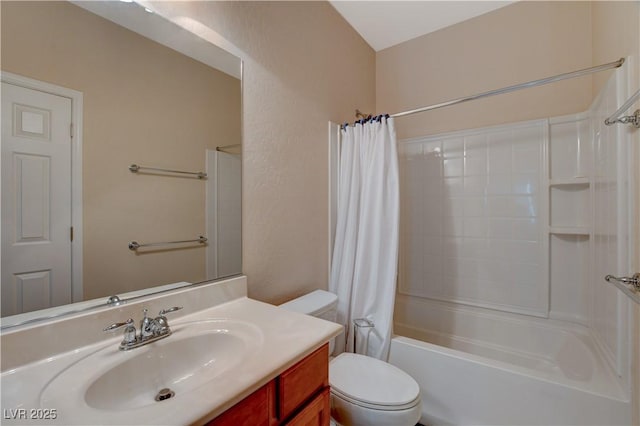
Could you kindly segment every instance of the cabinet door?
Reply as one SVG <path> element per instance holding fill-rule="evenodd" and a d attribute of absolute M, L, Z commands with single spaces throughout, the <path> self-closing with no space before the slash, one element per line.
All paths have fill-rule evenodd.
<path fill-rule="evenodd" d="M 286 424 L 288 426 L 329 426 L 330 422 L 330 394 L 329 387 L 327 387 L 319 394 L 301 411 Z"/>

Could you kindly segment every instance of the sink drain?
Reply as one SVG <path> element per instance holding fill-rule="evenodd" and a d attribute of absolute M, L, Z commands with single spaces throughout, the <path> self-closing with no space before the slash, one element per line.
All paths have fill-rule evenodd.
<path fill-rule="evenodd" d="M 156 402 L 157 401 L 162 401 L 171 398 L 175 395 L 175 392 L 171 390 L 168 388 L 162 388 L 155 397 Z"/>

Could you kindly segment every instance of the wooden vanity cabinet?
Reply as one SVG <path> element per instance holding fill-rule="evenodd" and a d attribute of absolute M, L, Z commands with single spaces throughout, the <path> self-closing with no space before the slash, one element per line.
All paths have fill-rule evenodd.
<path fill-rule="evenodd" d="M 290 426 L 328 426 L 330 422 L 330 398 L 328 380 L 328 363 L 329 359 L 328 344 L 326 344 L 287 370 L 258 390 L 207 424 L 207 426 L 275 426 L 285 425 Z"/>

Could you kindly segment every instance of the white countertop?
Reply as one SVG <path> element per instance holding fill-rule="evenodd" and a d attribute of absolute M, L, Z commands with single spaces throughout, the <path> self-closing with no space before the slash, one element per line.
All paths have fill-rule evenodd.
<path fill-rule="evenodd" d="M 89 377 L 78 381 L 78 386 L 66 390 L 64 402 L 57 407 L 43 405 L 42 392 L 51 381 L 66 368 L 105 348 L 113 347 L 115 352 L 122 337 L 119 333 L 110 340 L 91 344 L 80 348 L 6 371 L 1 375 L 3 424 L 33 424 L 90 425 L 98 424 L 167 425 L 204 424 L 246 397 L 342 331 L 341 325 L 284 310 L 271 305 L 243 297 L 169 321 L 173 329 L 189 322 L 216 319 L 235 320 L 252 324 L 259 329 L 263 340 L 259 346 L 259 354 L 251 357 L 231 374 L 221 375 L 194 390 L 153 405 L 153 408 L 146 407 L 120 411 L 104 411 L 88 406 L 82 397 L 93 378 Z M 33 418 L 46 413 L 35 411 L 31 409 L 54 409 L 56 420 L 41 420 Z M 115 353 L 111 356 L 127 356 L 144 347 L 125 352 Z M 25 409 L 24 418 L 15 420 L 10 418 L 24 414 L 15 410 Z"/>

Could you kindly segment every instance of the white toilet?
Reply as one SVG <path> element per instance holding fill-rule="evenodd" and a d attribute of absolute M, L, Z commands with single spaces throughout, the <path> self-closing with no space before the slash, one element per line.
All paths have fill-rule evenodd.
<path fill-rule="evenodd" d="M 383 361 L 362 355 L 350 353 L 342 353 L 330 361 L 329 372 L 329 380 L 331 388 L 331 406 L 332 422 L 345 426 L 413 426 L 419 421 L 421 414 L 421 400 L 419 387 L 415 380 L 397 367 Z M 337 295 L 321 290 L 317 290 L 281 305 L 285 309 L 314 316 L 331 321 L 336 321 L 337 311 Z M 333 352 L 334 344 L 333 339 L 330 343 L 330 353 Z"/>

